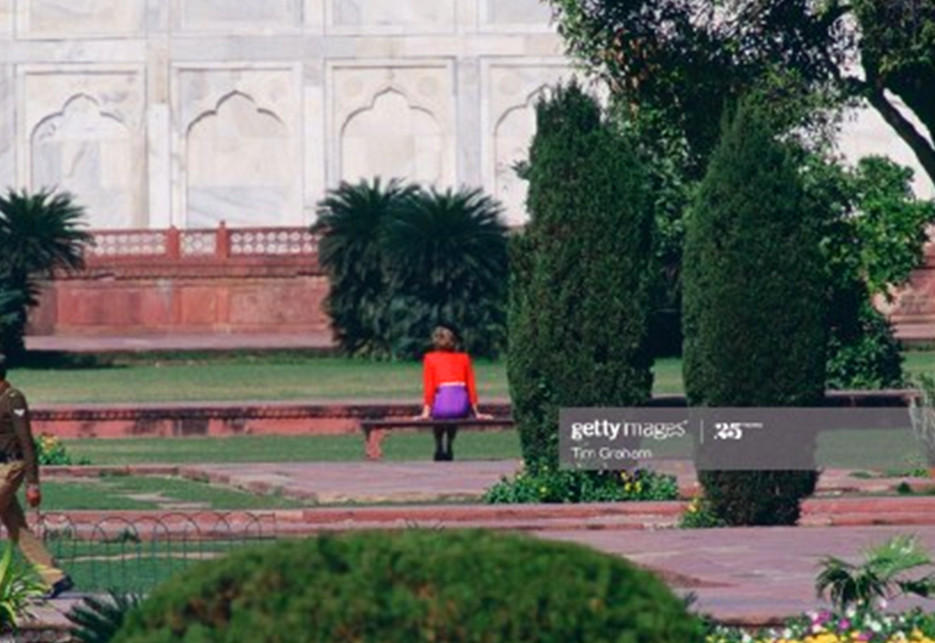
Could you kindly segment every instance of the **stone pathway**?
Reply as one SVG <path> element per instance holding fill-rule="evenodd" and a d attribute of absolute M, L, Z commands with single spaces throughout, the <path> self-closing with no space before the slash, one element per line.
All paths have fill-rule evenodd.
<path fill-rule="evenodd" d="M 368 462 L 201 465 L 180 468 L 182 475 L 188 477 L 202 476 L 211 481 L 261 493 L 279 490 L 283 495 L 322 504 L 347 503 L 453 502 L 477 500 L 484 491 L 504 476 L 510 476 L 520 469 L 521 462 L 513 460 L 459 462 Z"/>
<path fill-rule="evenodd" d="M 832 555 L 857 562 L 863 549 L 899 534 L 916 533 L 931 552 L 935 552 L 935 526 L 923 527 L 747 528 L 700 530 L 634 531 L 627 532 L 546 530 L 536 533 L 540 537 L 584 544 L 625 558 L 658 572 L 679 593 L 694 592 L 698 598 L 696 610 L 713 615 L 722 620 L 743 623 L 779 622 L 783 616 L 802 613 L 825 605 L 816 599 L 814 581 L 821 557 Z M 904 599 L 891 603 L 891 609 L 900 609 L 919 604 L 935 610 L 935 603 Z"/>

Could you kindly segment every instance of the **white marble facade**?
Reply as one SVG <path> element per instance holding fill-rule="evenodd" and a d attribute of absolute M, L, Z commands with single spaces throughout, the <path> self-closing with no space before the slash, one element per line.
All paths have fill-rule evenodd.
<path fill-rule="evenodd" d="M 94 228 L 214 227 L 222 219 L 232 226 L 291 226 L 312 222 L 317 202 L 329 187 L 370 176 L 397 176 L 436 186 L 481 186 L 504 202 L 510 223 L 523 222 L 525 189 L 512 167 L 525 158 L 534 127 L 534 103 L 544 89 L 574 72 L 550 23 L 548 5 L 536 0 L 87 0 L 0 0 L 0 174 L 11 187 L 55 186 L 73 191 L 86 206 Z M 850 154 L 886 153 L 903 162 L 915 162 L 906 148 L 872 113 L 851 121 L 841 149 Z M 919 194 L 933 195 L 932 186 L 919 176 Z"/>

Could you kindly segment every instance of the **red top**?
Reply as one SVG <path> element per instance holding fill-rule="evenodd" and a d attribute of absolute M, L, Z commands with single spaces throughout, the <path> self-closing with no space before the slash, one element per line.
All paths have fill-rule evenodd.
<path fill-rule="evenodd" d="M 432 405 L 437 385 L 444 383 L 462 383 L 466 385 L 471 405 L 477 405 L 477 397 L 474 374 L 470 359 L 466 352 L 432 351 L 425 354 L 423 375 L 424 387 L 424 402 L 427 407 Z"/>

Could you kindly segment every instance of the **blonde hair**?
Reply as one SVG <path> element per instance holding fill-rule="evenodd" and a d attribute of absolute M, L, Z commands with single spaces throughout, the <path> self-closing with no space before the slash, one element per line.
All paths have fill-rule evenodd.
<path fill-rule="evenodd" d="M 437 326 L 432 333 L 432 342 L 435 349 L 441 351 L 452 351 L 456 349 L 457 343 L 456 337 L 452 330 L 443 326 Z"/>

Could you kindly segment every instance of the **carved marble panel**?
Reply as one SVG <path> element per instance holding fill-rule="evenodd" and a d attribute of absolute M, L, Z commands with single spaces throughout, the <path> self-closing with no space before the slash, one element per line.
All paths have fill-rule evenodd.
<path fill-rule="evenodd" d="M 541 94 L 564 76 L 570 75 L 570 70 L 563 64 L 544 64 L 529 67 L 515 64 L 490 64 L 485 66 L 483 74 L 485 95 L 483 101 L 486 109 L 482 119 L 484 123 L 484 185 L 504 206 L 508 223 L 519 224 L 527 220 L 525 205 L 528 184 L 517 176 L 514 166 L 518 163 L 527 160 L 529 147 L 535 134 L 535 104 Z"/>
<path fill-rule="evenodd" d="M 143 73 L 98 70 L 80 72 L 26 72 L 21 77 L 25 106 L 21 125 L 24 182 L 33 189 L 52 188 L 70 191 L 85 208 L 89 226 L 102 229 L 146 226 L 146 156 L 142 121 L 144 86 Z"/>
<path fill-rule="evenodd" d="M 80 38 L 100 36 L 127 37 L 143 32 L 145 26 L 146 0 L 17 0 L 18 35 L 22 37 L 47 37 L 52 36 L 72 38 Z"/>
<path fill-rule="evenodd" d="M 16 133 L 17 129 L 16 121 L 17 107 L 17 100 L 15 70 L 13 65 L 0 65 L 0 176 L 16 177 L 17 150 L 18 146 Z"/>
<path fill-rule="evenodd" d="M 186 227 L 213 227 L 223 220 L 231 227 L 293 225 L 302 223 L 301 111 L 298 75 L 293 68 L 249 69 L 216 69 L 183 69 L 178 72 L 178 144 L 180 148 L 174 219 Z"/>
<path fill-rule="evenodd" d="M 403 3 L 396 0 L 326 0 L 327 22 L 335 31 L 360 33 L 403 32 L 453 32 L 455 25 L 455 0 L 409 0 Z"/>
<path fill-rule="evenodd" d="M 15 22 L 15 0 L 0 0 L 0 40 L 4 40 L 12 38 L 14 34 Z"/>
<path fill-rule="evenodd" d="M 547 0 L 481 0 L 481 20 L 482 24 L 494 26 L 507 26 L 524 25 L 540 30 L 550 29 L 551 13 Z"/>
<path fill-rule="evenodd" d="M 266 29 L 278 27 L 293 28 L 300 26 L 302 22 L 302 0 L 240 0 L 233 2 L 226 0 L 181 0 L 181 19 L 183 28 L 196 29 L 216 29 L 220 30 L 231 29 Z"/>
<path fill-rule="evenodd" d="M 455 184 L 455 131 L 451 68 L 446 63 L 433 66 L 393 67 L 337 67 L 332 72 L 333 101 L 332 112 L 334 151 L 338 164 L 331 176 L 352 182 L 376 176 L 386 178 L 398 177 L 425 184 L 445 186 Z"/>

